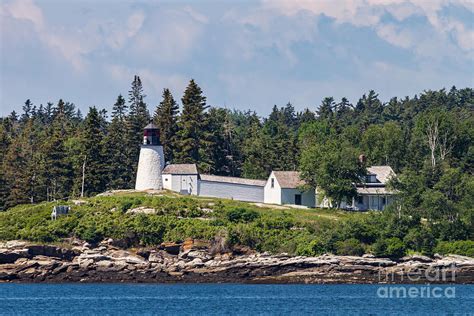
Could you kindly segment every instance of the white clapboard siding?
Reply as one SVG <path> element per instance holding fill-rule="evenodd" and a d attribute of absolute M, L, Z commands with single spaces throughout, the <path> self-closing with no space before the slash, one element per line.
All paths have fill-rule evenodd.
<path fill-rule="evenodd" d="M 309 207 L 315 207 L 315 191 L 313 190 L 305 191 L 301 191 L 297 189 L 282 189 L 281 192 L 281 204 L 295 204 L 295 195 L 299 194 L 300 196 L 301 194 L 301 205 Z"/>
<path fill-rule="evenodd" d="M 199 196 L 212 197 L 233 199 L 235 200 L 253 202 L 258 202 L 263 203 L 264 199 L 264 186 L 248 185 L 232 183 L 217 182 L 201 180 L 199 184 Z"/>

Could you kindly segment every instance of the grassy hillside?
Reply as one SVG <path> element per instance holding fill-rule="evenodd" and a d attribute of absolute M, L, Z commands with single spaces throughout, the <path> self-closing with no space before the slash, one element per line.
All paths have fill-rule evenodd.
<path fill-rule="evenodd" d="M 260 251 L 267 251 L 275 253 L 284 252 L 301 255 L 314 255 L 329 252 L 345 255 L 360 255 L 367 252 L 382 256 L 400 257 L 410 251 L 417 251 L 429 254 L 436 250 L 474 255 L 473 243 L 463 242 L 454 250 L 452 244 L 440 243 L 438 249 L 435 240 L 424 246 L 430 241 L 421 241 L 421 247 L 417 247 L 409 238 L 418 228 L 395 218 L 390 212 L 377 212 L 359 213 L 322 209 L 295 209 L 278 206 L 270 207 L 263 207 L 250 203 L 219 199 L 180 196 L 170 193 L 155 195 L 140 193 L 123 192 L 108 196 L 100 196 L 84 199 L 85 203 L 77 205 L 72 201 L 60 203 L 70 205 L 72 209 L 70 214 L 52 222 L 50 215 L 52 207 L 58 203 L 51 202 L 34 205 L 19 205 L 5 212 L 0 212 L 0 240 L 22 239 L 38 242 L 60 242 L 62 238 L 75 237 L 91 242 L 97 242 L 106 238 L 121 239 L 126 246 L 151 246 L 166 242 L 179 242 L 188 237 L 213 241 L 217 239 L 222 240 L 230 247 L 237 245 L 247 246 Z M 155 214 L 134 214 L 129 211 L 139 207 L 155 209 Z"/>

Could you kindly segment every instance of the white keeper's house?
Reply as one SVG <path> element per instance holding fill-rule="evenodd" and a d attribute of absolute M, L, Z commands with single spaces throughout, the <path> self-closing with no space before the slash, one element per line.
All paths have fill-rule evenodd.
<path fill-rule="evenodd" d="M 136 184 L 136 190 L 167 189 L 181 194 L 232 199 L 242 201 L 272 204 L 300 205 L 307 207 L 331 207 L 331 202 L 314 188 L 309 188 L 300 177 L 300 171 L 272 171 L 267 180 L 261 180 L 203 174 L 199 174 L 195 164 L 164 164 L 163 148 L 160 143 L 158 128 L 151 123 L 145 127 L 143 142 L 140 153 Z M 356 210 L 381 210 L 393 200 L 393 193 L 386 188 L 388 180 L 395 175 L 390 166 L 373 166 L 366 169 L 368 172 L 366 180 L 357 185 L 358 196 L 349 202 L 344 202 L 341 207 Z"/>

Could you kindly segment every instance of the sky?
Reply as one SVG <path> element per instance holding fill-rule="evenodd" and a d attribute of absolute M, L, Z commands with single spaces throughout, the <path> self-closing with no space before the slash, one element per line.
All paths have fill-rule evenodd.
<path fill-rule="evenodd" d="M 474 0 L 322 0 L 202 1 L 22 0 L 0 0 L 0 117 L 14 110 L 19 111 L 27 98 L 36 105 L 57 102 L 60 98 L 73 103 L 85 113 L 90 105 L 110 110 L 118 94 L 126 95 L 135 74 L 141 76 L 150 112 L 160 102 L 163 89 L 169 88 L 179 103 L 187 83 L 192 77 L 203 90 L 209 105 L 243 110 L 250 109 L 266 116 L 275 104 L 281 107 L 290 101 L 297 110 L 316 109 L 325 96 L 346 97 L 353 102 L 373 88 L 384 102 L 393 97 L 412 96 L 426 90 L 448 89 L 454 85 L 459 88 L 474 87 Z"/>

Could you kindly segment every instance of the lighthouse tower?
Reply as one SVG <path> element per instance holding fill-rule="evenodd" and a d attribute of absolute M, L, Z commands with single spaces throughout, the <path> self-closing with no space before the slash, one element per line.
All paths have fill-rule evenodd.
<path fill-rule="evenodd" d="M 159 133 L 158 129 L 154 124 L 150 123 L 145 127 L 144 131 L 143 142 L 141 146 L 135 188 L 137 190 L 147 190 L 152 189 L 159 190 L 163 188 L 162 177 L 162 170 L 164 167 L 164 157 L 163 148 L 160 143 L 159 138 Z"/>

